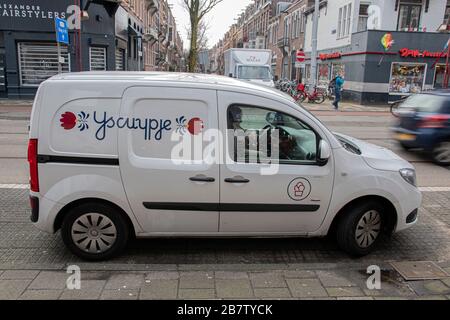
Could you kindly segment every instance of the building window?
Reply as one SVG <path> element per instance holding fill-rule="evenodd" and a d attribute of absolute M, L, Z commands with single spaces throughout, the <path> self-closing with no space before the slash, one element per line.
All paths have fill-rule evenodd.
<path fill-rule="evenodd" d="M 125 50 L 123 49 L 118 48 L 115 52 L 116 70 L 117 71 L 125 71 Z"/>
<path fill-rule="evenodd" d="M 392 63 L 391 72 L 390 84 L 389 89 L 389 93 L 394 94 L 407 94 L 418 93 L 422 91 L 424 85 L 426 70 L 426 64 L 409 63 Z"/>
<path fill-rule="evenodd" d="M 346 37 L 350 34 L 351 30 L 352 3 L 344 6 L 339 9 L 338 25 L 337 36 L 338 38 L 342 38 Z"/>
<path fill-rule="evenodd" d="M 444 17 L 444 21 L 443 23 L 447 25 L 450 25 L 450 0 L 447 0 L 447 4 L 445 13 Z"/>
<path fill-rule="evenodd" d="M 422 7 L 422 5 L 418 4 L 405 3 L 401 3 L 399 9 L 398 21 L 398 25 L 397 30 L 400 31 L 419 31 Z M 415 1 L 408 1 L 411 2 L 417 2 Z"/>
<path fill-rule="evenodd" d="M 330 69 L 328 64 L 324 63 L 325 64 L 318 64 L 318 86 L 325 87 L 328 85 L 330 79 L 329 77 L 329 73 Z"/>
<path fill-rule="evenodd" d="M 367 30 L 368 16 L 369 18 L 368 12 L 369 4 L 360 4 L 359 13 L 358 24 L 357 28 L 357 32 L 365 31 Z"/>
<path fill-rule="evenodd" d="M 435 72 L 433 86 L 434 89 L 441 89 L 443 88 L 445 72 L 445 64 L 437 64 L 435 68 Z"/>
<path fill-rule="evenodd" d="M 102 47 L 90 47 L 89 50 L 89 54 L 90 70 L 93 71 L 104 71 L 107 69 L 106 58 L 106 48 Z"/>
<path fill-rule="evenodd" d="M 20 82 L 21 86 L 30 86 L 37 87 L 42 82 L 58 73 L 58 56 L 56 43 L 37 43 L 19 42 L 18 45 L 19 72 L 20 76 Z M 69 57 L 67 46 L 61 46 L 61 54 L 64 59 L 64 63 L 62 63 L 62 72 L 70 72 L 70 55 Z"/>

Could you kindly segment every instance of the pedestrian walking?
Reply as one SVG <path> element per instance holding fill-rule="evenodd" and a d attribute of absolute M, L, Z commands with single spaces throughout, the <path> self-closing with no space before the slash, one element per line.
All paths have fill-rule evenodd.
<path fill-rule="evenodd" d="M 335 110 L 338 110 L 339 108 L 339 103 L 341 100 L 342 88 L 345 81 L 342 73 L 339 73 L 335 79 L 335 87 L 334 85 L 335 92 L 335 99 L 333 103 Z"/>

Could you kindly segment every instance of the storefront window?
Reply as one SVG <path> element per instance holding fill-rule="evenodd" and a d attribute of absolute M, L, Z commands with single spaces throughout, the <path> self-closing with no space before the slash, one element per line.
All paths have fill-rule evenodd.
<path fill-rule="evenodd" d="M 334 79 L 338 74 L 343 73 L 341 74 L 345 75 L 345 65 L 342 63 L 333 63 L 332 66 L 332 75 L 331 79 Z"/>
<path fill-rule="evenodd" d="M 423 88 L 425 77 L 426 68 L 426 64 L 415 64 L 393 63 L 392 68 L 390 84 L 389 92 L 392 94 L 404 94 L 419 93 Z"/>
<path fill-rule="evenodd" d="M 58 74 L 58 52 L 56 43 L 36 43 L 20 42 L 18 45 L 19 71 L 20 71 L 20 82 L 22 86 L 39 86 L 40 83 L 53 76 Z M 64 63 L 61 64 L 62 72 L 70 72 L 70 58 L 67 46 L 61 45 L 61 55 L 64 59 Z"/>
<path fill-rule="evenodd" d="M 328 86 L 329 80 L 330 80 L 329 75 L 329 65 L 327 64 L 319 64 L 318 67 L 318 86 Z"/>
<path fill-rule="evenodd" d="M 443 64 L 437 64 L 435 68 L 435 74 L 434 79 L 433 86 L 435 89 L 439 89 L 443 88 L 444 79 L 445 73 L 445 65 Z"/>

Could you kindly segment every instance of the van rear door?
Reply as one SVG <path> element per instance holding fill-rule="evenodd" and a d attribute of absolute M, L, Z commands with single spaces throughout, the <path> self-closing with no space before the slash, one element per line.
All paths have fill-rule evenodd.
<path fill-rule="evenodd" d="M 203 133 L 209 129 L 218 129 L 217 108 L 217 96 L 215 90 L 204 90 L 188 88 L 145 87 L 130 87 L 124 92 L 120 113 L 115 123 L 119 128 L 119 157 L 121 174 L 128 199 L 132 209 L 147 233 L 155 234 L 206 233 L 218 232 L 219 174 L 218 164 L 203 157 Z M 194 140 L 197 145 L 197 153 L 192 147 Z"/>

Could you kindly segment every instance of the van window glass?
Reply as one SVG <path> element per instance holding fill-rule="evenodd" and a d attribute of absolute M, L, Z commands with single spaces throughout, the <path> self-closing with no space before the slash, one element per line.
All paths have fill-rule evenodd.
<path fill-rule="evenodd" d="M 229 139 L 229 145 L 230 155 L 235 162 L 240 162 L 251 163 L 256 160 L 258 164 L 263 159 L 269 159 L 277 160 L 282 164 L 312 164 L 316 162 L 317 158 L 317 152 L 318 138 L 315 132 L 307 125 L 298 119 L 284 113 L 266 108 L 250 106 L 233 105 L 228 108 L 228 131 L 233 139 Z M 272 142 L 275 136 L 278 140 L 278 148 L 272 148 Z"/>

